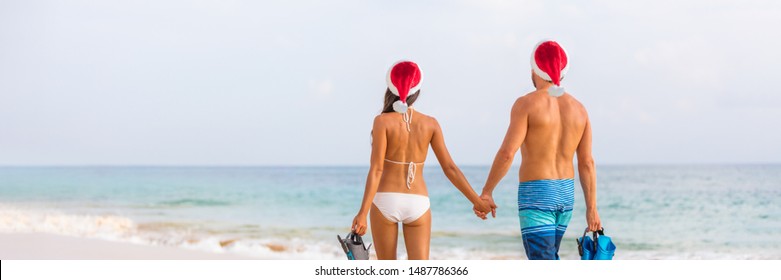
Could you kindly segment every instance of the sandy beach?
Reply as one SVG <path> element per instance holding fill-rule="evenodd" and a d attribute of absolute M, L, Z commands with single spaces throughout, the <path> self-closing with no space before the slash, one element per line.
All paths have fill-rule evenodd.
<path fill-rule="evenodd" d="M 13 259 L 25 260 L 36 259 L 54 259 L 58 260 L 75 259 L 107 259 L 130 260 L 142 259 L 147 260 L 160 260 L 164 259 L 181 260 L 208 260 L 231 259 L 246 259 L 246 257 L 232 254 L 211 253 L 180 248 L 151 246 L 86 238 L 73 237 L 40 233 L 5 233 L 0 235 L 0 259 L 6 260 Z"/>

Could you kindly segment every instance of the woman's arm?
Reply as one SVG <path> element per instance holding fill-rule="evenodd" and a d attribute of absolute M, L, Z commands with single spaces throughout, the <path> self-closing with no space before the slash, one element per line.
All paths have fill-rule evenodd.
<path fill-rule="evenodd" d="M 491 210 L 485 201 L 483 201 L 473 189 L 463 174 L 453 161 L 445 144 L 444 137 L 438 122 L 434 119 L 435 125 L 435 131 L 431 140 L 431 147 L 436 156 L 445 175 L 454 185 L 475 207 L 475 209 L 481 212 L 490 212 Z"/>
<path fill-rule="evenodd" d="M 382 175 L 387 144 L 386 133 L 385 128 L 381 125 L 380 116 L 376 116 L 374 120 L 372 135 L 372 148 L 370 164 L 370 168 L 367 176 L 364 194 L 360 209 L 353 222 L 351 229 L 359 235 L 365 235 L 367 228 L 367 217 L 374 197 L 377 191 L 380 179 Z"/>

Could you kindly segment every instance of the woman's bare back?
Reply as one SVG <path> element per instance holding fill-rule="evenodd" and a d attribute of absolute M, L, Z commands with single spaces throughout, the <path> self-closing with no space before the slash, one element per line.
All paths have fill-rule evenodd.
<path fill-rule="evenodd" d="M 384 129 L 386 133 L 386 150 L 383 171 L 377 192 L 394 192 L 424 195 L 428 196 L 423 176 L 423 162 L 425 162 L 432 137 L 438 127 L 434 119 L 411 108 L 407 114 L 412 118 L 407 131 L 407 124 L 404 120 L 404 115 L 394 112 L 381 114 L 377 118 L 379 126 L 374 129 Z M 415 174 L 409 189 L 407 187 L 407 177 L 412 169 Z M 415 167 L 408 166 L 411 161 Z"/>

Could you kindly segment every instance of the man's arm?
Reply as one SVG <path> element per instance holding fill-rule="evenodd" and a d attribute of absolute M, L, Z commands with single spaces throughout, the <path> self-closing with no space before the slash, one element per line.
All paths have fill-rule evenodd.
<path fill-rule="evenodd" d="M 523 101 L 524 97 L 517 99 L 512 108 L 510 124 L 502 144 L 494 159 L 490 172 L 482 192 L 481 197 L 489 201 L 493 208 L 497 207 L 493 201 L 492 193 L 502 178 L 506 175 L 510 168 L 514 157 L 518 150 L 525 140 L 528 128 L 528 112 Z M 495 208 L 491 214 L 495 217 Z"/>
<path fill-rule="evenodd" d="M 595 163 L 592 154 L 592 135 L 590 121 L 587 119 L 586 125 L 580 142 L 577 149 L 578 168 L 579 176 L 584 195 L 586 206 L 586 217 L 589 230 L 594 231 L 601 229 L 601 223 L 597 209 L 596 186 L 596 172 Z"/>

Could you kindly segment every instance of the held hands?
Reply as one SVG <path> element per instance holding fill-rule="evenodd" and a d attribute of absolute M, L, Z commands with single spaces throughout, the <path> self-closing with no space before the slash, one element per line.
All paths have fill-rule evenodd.
<path fill-rule="evenodd" d="M 485 200 L 481 199 L 474 203 L 473 206 L 473 210 L 478 217 L 484 220 L 485 220 L 487 215 L 491 210 L 490 206 Z"/>
<path fill-rule="evenodd" d="M 367 216 L 366 214 L 358 213 L 355 217 L 352 223 L 351 230 L 357 234 L 361 236 L 362 236 L 366 233 L 367 229 Z"/>
<path fill-rule="evenodd" d="M 473 210 L 477 217 L 486 220 L 488 212 L 491 212 L 493 218 L 497 217 L 496 216 L 496 208 L 498 208 L 490 194 L 484 194 L 480 196 L 482 201 L 481 205 L 475 204 Z"/>

